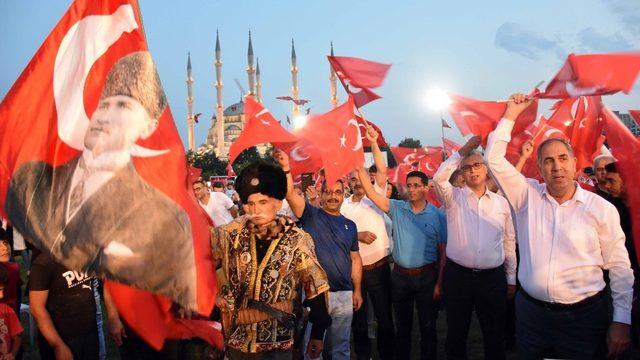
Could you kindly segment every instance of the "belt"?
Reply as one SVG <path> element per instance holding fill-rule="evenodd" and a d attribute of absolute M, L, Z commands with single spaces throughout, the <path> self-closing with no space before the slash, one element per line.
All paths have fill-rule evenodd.
<path fill-rule="evenodd" d="M 296 318 L 293 314 L 294 306 L 292 300 L 287 300 L 271 304 L 266 304 L 253 300 L 248 300 L 248 308 L 238 309 L 236 325 L 242 325 L 254 323 L 275 318 L 283 323 L 287 327 L 287 325 L 291 325 L 291 320 Z M 223 320 L 230 321 L 230 312 L 222 311 Z M 231 324 L 230 322 L 226 322 L 227 324 Z"/>
<path fill-rule="evenodd" d="M 474 276 L 476 276 L 497 271 L 503 271 L 503 265 L 501 265 L 497 267 L 485 269 L 478 269 L 468 268 L 457 263 L 449 258 L 447 258 L 447 262 L 445 266 L 450 266 L 460 271 L 470 273 Z"/>
<path fill-rule="evenodd" d="M 435 270 L 435 264 L 433 263 L 427 264 L 420 267 L 414 268 L 406 268 L 402 267 L 396 263 L 394 265 L 394 270 L 396 270 L 400 272 L 401 273 L 411 276 L 416 276 L 421 274 L 427 272 Z"/>
<path fill-rule="evenodd" d="M 391 257 L 389 256 L 387 256 L 374 263 L 369 265 L 363 265 L 363 270 L 366 271 L 372 270 L 382 266 L 385 265 L 389 264 L 391 260 L 390 261 Z"/>
<path fill-rule="evenodd" d="M 604 294 L 604 291 L 601 291 L 594 295 L 593 295 L 575 303 L 570 304 L 556 303 L 547 302 L 539 300 L 533 297 L 527 293 L 524 289 L 520 288 L 520 293 L 528 300 L 536 305 L 552 311 L 561 311 L 576 310 L 582 308 L 586 306 L 594 303 L 602 298 Z"/>

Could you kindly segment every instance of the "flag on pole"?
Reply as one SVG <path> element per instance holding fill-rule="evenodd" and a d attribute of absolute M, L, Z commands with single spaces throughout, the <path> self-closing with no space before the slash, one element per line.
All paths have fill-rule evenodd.
<path fill-rule="evenodd" d="M 137 2 L 133 0 L 98 1 L 76 0 L 58 22 L 14 84 L 0 105 L 0 211 L 30 243 L 68 268 L 106 278 L 106 286 L 126 323 L 153 347 L 159 349 L 166 338 L 195 335 L 174 318 L 170 310 L 173 302 L 185 309 L 209 315 L 215 301 L 216 291 L 213 262 L 209 248 L 209 226 L 192 194 L 185 152 L 170 111 L 154 63 L 148 50 Z M 197 335 L 211 340 L 211 333 Z"/>
<path fill-rule="evenodd" d="M 380 87 L 391 65 L 379 63 L 363 59 L 351 57 L 327 56 L 331 66 L 335 71 L 345 89 L 354 99 L 355 106 L 359 108 L 372 101 L 379 99 L 381 97 L 370 89 Z"/>
<path fill-rule="evenodd" d="M 442 123 L 442 127 L 445 128 L 451 128 L 451 127 L 442 117 L 441 119 Z"/>

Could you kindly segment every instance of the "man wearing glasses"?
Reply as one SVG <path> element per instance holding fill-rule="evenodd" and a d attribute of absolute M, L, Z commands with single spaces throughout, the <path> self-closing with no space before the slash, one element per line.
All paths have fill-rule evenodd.
<path fill-rule="evenodd" d="M 361 307 L 363 301 L 361 293 L 362 261 L 359 252 L 356 224 L 342 215 L 340 211 L 344 200 L 345 188 L 341 179 L 329 186 L 324 182 L 321 191 L 321 208 L 317 208 L 305 202 L 304 197 L 295 191 L 287 154 L 279 150 L 273 155 L 287 176 L 287 193 L 286 198 L 295 216 L 299 219 L 301 228 L 311 235 L 318 260 L 328 276 L 330 290 L 328 307 L 332 322 L 325 336 L 325 351 L 330 354 L 333 360 L 350 359 L 350 337 L 353 312 Z"/>
<path fill-rule="evenodd" d="M 469 139 L 463 147 L 442 164 L 434 176 L 435 188 L 444 205 L 447 221 L 448 239 L 446 249 L 447 258 L 443 278 L 443 297 L 447 315 L 447 331 L 446 348 L 448 359 L 466 359 L 466 344 L 472 312 L 476 312 L 483 334 L 485 359 L 504 359 L 504 328 L 507 297 L 512 298 L 515 293 L 516 271 L 515 237 L 508 203 L 505 198 L 488 190 L 486 185 L 487 177 L 487 168 L 480 153 L 473 150 L 479 145 L 480 138 L 476 136 Z M 459 169 L 466 185 L 463 189 L 455 187 L 448 181 L 452 173 Z"/>

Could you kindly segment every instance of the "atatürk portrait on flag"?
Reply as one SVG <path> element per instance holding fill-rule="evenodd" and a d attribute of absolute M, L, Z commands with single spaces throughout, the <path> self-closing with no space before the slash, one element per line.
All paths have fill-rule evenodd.
<path fill-rule="evenodd" d="M 157 128 L 161 114 L 166 106 L 166 99 L 150 54 L 144 50 L 121 57 L 109 70 L 100 97 L 99 102 L 84 136 L 84 148 L 81 154 L 65 164 L 55 167 L 43 161 L 32 161 L 21 165 L 12 176 L 5 206 L 5 210 L 14 226 L 31 242 L 42 251 L 49 251 L 56 259 L 69 268 L 94 274 L 145 290 L 169 296 L 182 304 L 194 304 L 195 298 L 195 270 L 191 226 L 186 212 L 167 196 L 149 184 L 139 175 L 132 161 L 136 141 L 149 137 Z"/>

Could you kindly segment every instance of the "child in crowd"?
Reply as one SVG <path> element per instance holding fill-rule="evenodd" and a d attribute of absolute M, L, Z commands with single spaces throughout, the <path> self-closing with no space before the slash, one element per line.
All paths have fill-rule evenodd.
<path fill-rule="evenodd" d="M 20 311 L 21 293 L 22 280 L 21 280 L 19 267 L 17 263 L 10 261 L 11 259 L 12 250 L 10 244 L 5 240 L 0 240 L 0 265 L 5 268 L 8 278 L 4 291 L 5 296 L 0 301 L 0 302 L 5 303 L 11 307 L 18 315 Z"/>
<path fill-rule="evenodd" d="M 6 302 L 0 302 L 0 360 L 11 360 L 15 359 L 20 349 L 21 343 L 21 335 L 23 331 L 23 328 L 15 312 Z M 4 295 L 5 289 L 8 285 L 8 272 L 4 266 L 0 266 L 0 300 L 4 300 Z"/>

